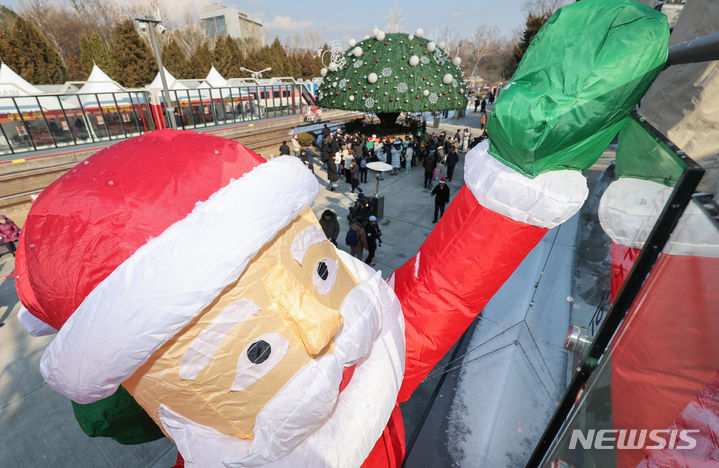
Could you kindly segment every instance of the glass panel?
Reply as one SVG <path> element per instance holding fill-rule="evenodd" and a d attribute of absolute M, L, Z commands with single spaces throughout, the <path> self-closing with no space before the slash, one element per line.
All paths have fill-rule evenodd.
<path fill-rule="evenodd" d="M 4 153 L 10 152 L 10 144 L 15 152 L 30 151 L 34 150 L 29 134 L 22 121 L 12 97 L 4 97 L 0 99 L 0 123 L 2 126 L 4 143 L 2 149 Z"/>
<path fill-rule="evenodd" d="M 97 94 L 98 99 L 101 104 L 101 109 L 104 120 L 104 124 L 113 139 L 118 139 L 125 138 L 124 122 L 118 108 L 115 103 L 115 99 L 112 93 Z"/>
<path fill-rule="evenodd" d="M 81 144 L 91 142 L 93 141 L 93 133 L 89 130 L 89 126 L 85 115 L 80 105 L 80 97 L 76 95 L 62 96 L 62 104 L 73 135 L 77 144 Z"/>
<path fill-rule="evenodd" d="M 74 145 L 75 141 L 72 134 L 69 123 L 66 119 L 61 104 L 59 96 L 42 96 L 37 98 L 43 113 L 52 138 L 57 146 L 63 146 Z"/>
<path fill-rule="evenodd" d="M 46 149 L 55 147 L 54 141 L 45 120 L 38 103 L 35 97 L 16 97 L 15 101 L 22 115 L 26 129 L 35 146 L 35 149 Z"/>
<path fill-rule="evenodd" d="M 86 121 L 89 125 L 90 130 L 95 140 L 110 140 L 110 134 L 105 124 L 105 118 L 97 96 L 93 94 L 84 94 L 79 96 L 85 113 Z"/>
<path fill-rule="evenodd" d="M 719 315 L 717 312 L 719 259 L 713 250 L 719 238 L 719 230 L 693 201 L 685 212 L 685 216 L 692 216 L 696 235 L 701 233 L 702 241 L 687 250 L 689 240 L 668 244 L 649 275 L 603 359 L 576 405 L 574 413 L 544 465 L 549 468 L 560 459 L 574 467 L 699 466 L 709 466 L 717 461 L 713 457 L 719 449 Z M 674 235 L 686 234 L 687 227 L 680 225 Z"/>

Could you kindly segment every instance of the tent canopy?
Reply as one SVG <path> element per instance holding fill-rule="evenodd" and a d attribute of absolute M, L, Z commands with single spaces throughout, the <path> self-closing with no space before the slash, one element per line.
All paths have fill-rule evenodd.
<path fill-rule="evenodd" d="M 4 63 L 0 63 L 0 96 L 22 96 L 42 94 L 41 90 L 32 85 L 21 77 L 3 62 Z"/>
<path fill-rule="evenodd" d="M 114 81 L 95 64 L 93 64 L 92 70 L 85 84 L 82 86 L 78 92 L 79 94 L 86 93 L 101 93 L 124 92 L 124 88 Z"/>
<path fill-rule="evenodd" d="M 206 83 L 213 88 L 226 87 L 228 86 L 228 81 L 217 71 L 213 65 L 207 75 L 204 81 Z"/>
<path fill-rule="evenodd" d="M 181 83 L 163 67 L 163 71 L 165 75 L 165 78 L 167 83 L 168 89 L 173 90 L 182 90 L 189 89 Z M 159 71 L 152 83 L 146 86 L 146 89 L 155 90 L 155 89 L 160 90 L 162 89 L 162 81 Z"/>

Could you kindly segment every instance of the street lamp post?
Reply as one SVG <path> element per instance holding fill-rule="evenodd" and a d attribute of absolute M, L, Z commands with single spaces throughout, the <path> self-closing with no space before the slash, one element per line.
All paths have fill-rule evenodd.
<path fill-rule="evenodd" d="M 149 30 L 151 42 L 160 74 L 163 90 L 163 94 L 165 102 L 165 111 L 171 128 L 176 129 L 177 126 L 174 114 L 174 110 L 170 96 L 166 78 L 164 72 L 164 67 L 162 62 L 160 50 L 157 38 L 157 30 L 159 29 L 161 34 L 165 34 L 166 28 L 162 26 L 161 21 L 151 18 L 136 18 L 135 20 L 139 23 L 142 30 Z"/>

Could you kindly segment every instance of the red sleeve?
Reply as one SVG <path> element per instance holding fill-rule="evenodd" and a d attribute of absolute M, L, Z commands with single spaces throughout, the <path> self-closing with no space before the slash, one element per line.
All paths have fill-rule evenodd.
<path fill-rule="evenodd" d="M 395 272 L 395 291 L 401 302 L 405 318 L 407 347 L 405 378 L 397 401 L 406 401 L 428 373 L 454 344 L 495 293 L 509 277 L 524 258 L 546 233 L 547 229 L 520 223 L 481 206 L 467 187 L 463 186 L 417 254 Z"/>

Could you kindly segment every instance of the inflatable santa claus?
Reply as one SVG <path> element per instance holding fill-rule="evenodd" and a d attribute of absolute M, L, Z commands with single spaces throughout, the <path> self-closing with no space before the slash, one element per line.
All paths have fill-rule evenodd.
<path fill-rule="evenodd" d="M 632 0 L 587 0 L 561 9 L 540 32 L 496 105 L 489 123 L 490 139 L 466 155 L 465 182 L 450 207 L 415 256 L 384 282 L 378 272 L 331 245 L 309 207 L 319 192 L 317 180 L 296 157 L 280 157 L 267 162 L 238 143 L 197 133 L 163 130 L 120 142 L 88 158 L 47 188 L 34 203 L 22 233 L 17 258 L 17 290 L 24 307 L 22 323 L 34 334 L 57 332 L 40 362 L 46 383 L 73 401 L 82 427 L 132 443 L 158 436 L 155 431 L 138 429 L 148 420 L 175 442 L 187 467 L 320 467 L 399 466 L 404 456 L 404 430 L 398 403 L 406 400 L 545 233 L 575 215 L 588 193 L 581 171 L 597 159 L 666 60 L 668 29 L 664 16 Z M 97 411 L 97 405 L 124 411 Z"/>

